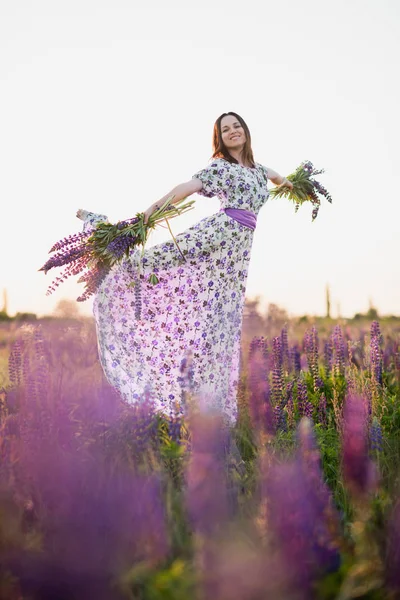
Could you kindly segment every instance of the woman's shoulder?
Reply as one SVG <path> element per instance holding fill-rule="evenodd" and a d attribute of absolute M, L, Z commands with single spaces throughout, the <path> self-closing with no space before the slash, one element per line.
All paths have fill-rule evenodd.
<path fill-rule="evenodd" d="M 222 157 L 214 157 L 216 158 L 212 158 L 209 162 L 209 166 L 225 164 L 229 165 L 231 164 L 230 161 L 229 161 Z"/>
<path fill-rule="evenodd" d="M 266 166 L 260 163 L 256 162 L 255 161 L 256 168 L 257 168 L 262 171 L 266 173 L 268 173 L 268 170 Z"/>

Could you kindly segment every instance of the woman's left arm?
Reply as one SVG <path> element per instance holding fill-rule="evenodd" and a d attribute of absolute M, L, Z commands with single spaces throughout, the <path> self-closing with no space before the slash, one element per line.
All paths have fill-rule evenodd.
<path fill-rule="evenodd" d="M 272 182 L 280 187 L 288 187 L 291 189 L 293 188 L 293 184 L 287 179 L 272 169 L 268 168 L 267 169 L 268 175 L 268 179 L 272 181 Z"/>

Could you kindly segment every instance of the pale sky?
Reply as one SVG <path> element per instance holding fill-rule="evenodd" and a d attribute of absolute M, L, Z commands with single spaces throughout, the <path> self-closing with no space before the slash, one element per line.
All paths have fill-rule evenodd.
<path fill-rule="evenodd" d="M 269 200 L 259 213 L 247 286 L 247 297 L 262 296 L 262 305 L 276 303 L 293 315 L 325 313 L 325 285 L 330 284 L 333 317 L 339 307 L 343 317 L 368 310 L 370 300 L 381 314 L 400 314 L 399 250 L 400 246 L 400 195 L 398 190 L 400 85 L 398 76 L 400 49 L 398 0 L 250 0 L 239 2 L 235 0 L 145 0 L 0 0 L 0 290 L 7 288 L 10 314 L 20 311 L 50 313 L 62 298 L 76 298 L 84 287 L 73 282 L 63 284 L 53 296 L 45 297 L 46 289 L 58 272 L 38 273 L 55 241 L 81 229 L 75 214 L 78 207 L 106 214 L 112 222 L 135 215 L 209 163 L 213 123 L 222 112 L 235 111 L 245 119 L 251 132 L 255 160 L 287 176 L 306 158 L 327 172 L 319 178 L 333 196 L 333 204 L 323 203 L 316 221 L 311 223 L 311 206 L 303 206 L 297 214 L 287 200 Z M 197 198 L 195 211 L 170 222 L 175 234 L 219 209 L 218 199 Z M 153 234 L 149 245 L 170 238 L 167 230 Z M 79 306 L 83 313 L 91 312 L 91 301 Z"/>

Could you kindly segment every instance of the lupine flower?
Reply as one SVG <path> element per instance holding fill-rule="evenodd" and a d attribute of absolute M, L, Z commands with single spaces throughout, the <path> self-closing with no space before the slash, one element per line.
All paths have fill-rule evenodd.
<path fill-rule="evenodd" d="M 109 243 L 107 247 L 107 251 L 113 255 L 117 261 L 132 248 L 135 244 L 136 238 L 132 233 L 128 232 L 128 233 L 124 235 L 120 235 L 116 237 Z"/>
<path fill-rule="evenodd" d="M 324 361 L 325 371 L 328 376 L 330 374 L 333 367 L 333 345 L 332 336 L 328 336 L 330 337 L 325 341 L 324 346 Z"/>
<path fill-rule="evenodd" d="M 381 347 L 382 341 L 382 337 L 379 324 L 377 321 L 373 321 L 371 325 L 371 335 L 370 348 L 371 364 L 371 375 L 378 384 L 382 385 L 383 357 L 383 353 Z"/>
<path fill-rule="evenodd" d="M 302 379 L 298 379 L 297 386 L 297 399 L 298 409 L 300 417 L 309 417 L 312 421 L 313 410 L 313 406 L 309 400 L 307 386 L 306 382 Z"/>
<path fill-rule="evenodd" d="M 284 370 L 288 373 L 290 370 L 290 361 L 288 341 L 287 327 L 283 327 L 281 331 L 281 344 L 282 362 L 282 366 Z"/>
<path fill-rule="evenodd" d="M 339 521 L 337 512 L 334 506 L 332 495 L 324 480 L 321 457 L 317 444 L 312 421 L 308 417 L 303 417 L 298 424 L 297 433 L 298 448 L 297 449 L 297 456 L 301 465 L 303 475 L 309 486 L 310 500 L 314 503 L 316 510 L 320 517 L 320 521 L 315 532 L 316 544 L 325 547 L 325 556 L 332 558 L 336 568 L 339 558 L 338 551 L 333 543 L 332 534 L 334 529 L 339 534 Z"/>
<path fill-rule="evenodd" d="M 314 391 L 316 388 L 316 383 L 318 376 L 318 347 L 319 346 L 317 329 L 314 325 L 311 330 L 307 330 L 305 334 L 303 343 L 307 358 L 309 370 L 313 378 L 314 386 Z"/>
<path fill-rule="evenodd" d="M 273 401 L 275 406 L 281 404 L 283 397 L 283 373 L 282 356 L 282 352 L 281 337 L 274 337 L 272 342 L 273 350 L 273 361 L 272 384 L 272 395 Z"/>
<path fill-rule="evenodd" d="M 77 298 L 77 302 L 82 302 L 86 301 L 89 297 L 95 293 L 100 286 L 103 281 L 106 277 L 109 271 L 108 267 L 98 265 L 90 271 L 86 280 L 86 288 L 84 293 Z"/>
<path fill-rule="evenodd" d="M 282 401 L 275 405 L 273 410 L 275 427 L 276 431 L 280 430 L 286 432 L 287 430 L 287 426 L 286 415 L 283 409 L 283 403 Z"/>
<path fill-rule="evenodd" d="M 22 367 L 14 382 L 20 386 L 18 401 L 18 421 L 13 429 L 14 455 L 10 457 L 15 495 L 33 507 L 33 515 L 40 519 L 40 553 L 30 550 L 30 545 L 25 545 L 26 551 L 19 553 L 17 546 L 10 557 L 4 551 L 2 557 L 12 574 L 18 577 L 18 584 L 24 597 L 35 598 L 75 598 L 83 600 L 91 596 L 95 589 L 96 598 L 116 598 L 112 586 L 126 564 L 132 565 L 165 560 L 168 549 L 161 483 L 157 475 L 137 475 L 132 467 L 132 447 L 138 443 L 133 429 L 137 422 L 131 422 L 126 429 L 127 438 L 121 444 L 122 403 L 110 386 L 93 384 L 93 370 L 89 379 L 82 381 L 80 370 L 77 384 L 75 369 L 65 372 L 67 363 L 52 362 L 52 372 L 42 368 L 56 350 L 59 355 L 73 356 L 74 346 L 59 348 L 63 340 L 56 329 L 50 344 L 43 329 L 35 327 L 32 334 L 26 333 L 23 342 Z M 42 375 L 51 378 L 45 388 Z M 5 472 L 4 455 L 2 455 L 2 477 Z M 146 427 L 146 445 L 150 432 Z M 118 454 L 126 449 L 126 458 Z M 50 324 L 46 333 L 53 332 Z"/>
<path fill-rule="evenodd" d="M 199 413 L 190 417 L 190 427 L 192 443 L 191 455 L 186 473 L 187 486 L 186 497 L 186 503 L 189 516 L 194 531 L 204 535 L 211 535 L 215 533 L 226 524 L 228 516 L 228 501 L 226 479 L 224 464 L 229 433 L 223 422 L 222 417 L 211 414 Z"/>
<path fill-rule="evenodd" d="M 14 386 L 19 386 L 22 382 L 22 355 L 24 347 L 23 341 L 20 339 L 18 339 L 12 344 L 8 362 L 8 368 L 10 383 Z"/>
<path fill-rule="evenodd" d="M 261 337 L 254 336 L 250 342 L 249 353 L 249 358 L 253 356 L 255 352 L 259 353 L 263 360 L 265 360 L 265 365 L 267 368 L 267 359 L 269 355 L 268 340 L 263 336 L 259 336 Z"/>
<path fill-rule="evenodd" d="M 267 551 L 260 549 L 251 537 L 247 535 L 232 539 L 224 543 L 219 543 L 215 548 L 208 545 L 206 559 L 202 561 L 202 574 L 205 580 L 201 597 L 205 599 L 226 600 L 242 600 L 274 598 L 283 598 L 282 593 L 287 589 L 287 567 L 280 558 Z"/>
<path fill-rule="evenodd" d="M 287 420 L 289 427 L 293 427 L 294 423 L 294 408 L 293 395 L 294 381 L 291 381 L 287 383 L 286 388 L 286 404 Z"/>
<path fill-rule="evenodd" d="M 275 539 L 282 557 L 283 563 L 291 566 L 287 571 L 287 580 L 292 594 L 296 590 L 296 597 L 305 600 L 312 597 L 312 588 L 314 577 L 324 571 L 335 570 L 338 566 L 338 553 L 330 538 L 325 513 L 325 505 L 321 491 L 322 485 L 316 485 L 309 476 L 305 476 L 307 471 L 301 458 L 297 457 L 295 460 L 278 465 L 273 465 L 264 477 L 263 486 L 263 493 L 267 499 L 269 528 Z M 292 597 L 289 592 L 281 597 Z"/>
<path fill-rule="evenodd" d="M 375 483 L 375 477 L 373 465 L 368 455 L 368 443 L 366 413 L 365 402 L 362 396 L 355 395 L 349 395 L 346 400 L 344 412 L 342 451 L 343 475 L 346 483 L 351 492 L 357 496 L 365 494 L 371 490 Z"/>
<path fill-rule="evenodd" d="M 319 397 L 318 412 L 318 422 L 324 427 L 326 427 L 327 423 L 327 406 L 325 394 L 321 394 L 320 399 Z"/>
<path fill-rule="evenodd" d="M 295 204 L 296 213 L 300 205 L 307 201 L 311 202 L 313 206 L 312 215 L 312 220 L 316 219 L 320 205 L 320 196 L 324 198 L 331 203 L 333 198 L 319 182 L 312 178 L 324 172 L 324 170 L 317 170 L 310 161 L 305 161 L 297 168 L 295 172 L 288 176 L 288 180 L 292 182 L 293 186 L 292 190 L 288 188 L 274 188 L 271 192 L 271 197 L 286 197 Z"/>
<path fill-rule="evenodd" d="M 56 252 L 65 248 L 68 246 L 75 246 L 83 242 L 89 238 L 91 234 L 90 232 L 78 232 L 80 233 L 73 234 L 61 240 L 52 246 L 49 253 Z"/>
<path fill-rule="evenodd" d="M 182 424 L 182 420 L 181 416 L 178 411 L 171 410 L 170 414 L 168 418 L 168 430 L 170 438 L 174 443 L 180 444 L 181 430 Z"/>
<path fill-rule="evenodd" d="M 85 255 L 86 251 L 85 246 L 80 246 L 78 247 L 74 247 L 68 250 L 63 252 L 59 252 L 50 258 L 40 270 L 40 271 L 44 271 L 45 275 L 51 268 L 60 267 L 70 263 L 73 263 Z"/>
<path fill-rule="evenodd" d="M 343 334 L 340 326 L 336 325 L 333 331 L 332 338 L 334 353 L 334 362 L 333 366 L 335 375 L 339 376 L 344 376 L 345 366 L 345 343 L 343 338 Z"/>
<path fill-rule="evenodd" d="M 293 369 L 295 375 L 299 374 L 301 370 L 301 353 L 297 343 L 290 349 L 290 356 Z"/>
<path fill-rule="evenodd" d="M 394 365 L 396 370 L 400 371 L 400 345 L 398 345 L 396 346 L 396 350 L 394 353 Z"/>
<path fill-rule="evenodd" d="M 382 452 L 383 448 L 383 440 L 382 429 L 377 417 L 374 417 L 371 424 L 369 433 L 370 445 L 372 451 Z"/>
<path fill-rule="evenodd" d="M 53 245 L 50 252 L 57 252 L 45 264 L 40 270 L 47 271 L 56 267 L 67 266 L 61 276 L 56 278 L 48 288 L 47 295 L 51 294 L 64 281 L 73 275 L 83 274 L 78 281 L 85 282 L 85 291 L 77 300 L 81 302 L 86 300 L 95 293 L 110 269 L 139 245 L 145 246 L 149 233 L 161 222 L 179 215 L 191 209 L 194 202 L 183 199 L 173 204 L 170 203 L 172 196 L 156 211 L 148 219 L 147 224 L 143 223 L 143 213 L 138 213 L 134 218 L 120 222 L 114 225 L 109 223 L 106 217 L 102 215 L 102 220 L 93 227 L 92 222 L 85 222 L 84 232 L 72 235 Z M 170 229 L 173 239 L 183 259 L 185 259 Z M 158 283 L 158 279 L 154 276 L 150 278 L 150 283 Z"/>
<path fill-rule="evenodd" d="M 263 337 L 257 342 L 253 340 L 253 344 L 250 349 L 248 367 L 249 401 L 250 416 L 254 427 L 258 431 L 272 432 L 274 428 L 273 425 L 273 412 L 271 404 L 271 396 L 268 378 L 268 355 Z"/>
<path fill-rule="evenodd" d="M 395 505 L 387 525 L 387 537 L 388 539 L 386 553 L 386 580 L 390 590 L 393 592 L 393 598 L 398 598 L 400 593 L 400 499 L 398 499 Z"/>

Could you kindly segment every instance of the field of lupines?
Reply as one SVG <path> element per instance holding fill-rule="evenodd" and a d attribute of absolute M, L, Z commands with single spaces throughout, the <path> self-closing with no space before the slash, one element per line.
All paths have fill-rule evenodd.
<path fill-rule="evenodd" d="M 0 393 L 0 597 L 9 600 L 108 600 L 129 599 L 158 600 L 216 600 L 391 599 L 400 598 L 400 328 L 383 331 L 376 320 L 363 330 L 333 324 L 330 330 L 321 332 L 313 325 L 289 333 L 287 328 L 244 340 L 239 400 L 241 417 L 235 430 L 228 430 L 216 415 L 199 413 L 187 390 L 185 399 L 191 410 L 185 421 L 155 417 L 150 396 L 137 408 L 124 405 L 104 380 L 98 361 L 95 335 L 92 322 L 52 320 L 7 329 L 8 343 L 3 345 L 3 387 Z M 190 391 L 190 373 L 182 365 L 182 375 Z"/>

